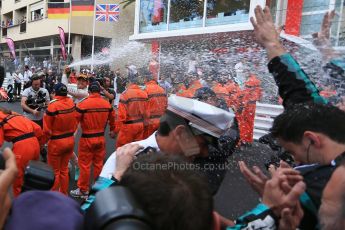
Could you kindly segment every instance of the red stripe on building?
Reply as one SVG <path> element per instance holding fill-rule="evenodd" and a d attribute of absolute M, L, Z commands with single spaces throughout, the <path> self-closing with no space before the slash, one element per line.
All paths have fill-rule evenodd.
<path fill-rule="evenodd" d="M 158 55 L 159 53 L 159 46 L 160 46 L 158 41 L 152 41 L 151 46 L 151 50 L 152 54 Z"/>
<path fill-rule="evenodd" d="M 300 33 L 300 29 L 302 18 L 303 4 L 303 0 L 289 0 L 288 2 L 286 19 L 285 30 L 286 33 L 292 35 L 298 36 Z"/>

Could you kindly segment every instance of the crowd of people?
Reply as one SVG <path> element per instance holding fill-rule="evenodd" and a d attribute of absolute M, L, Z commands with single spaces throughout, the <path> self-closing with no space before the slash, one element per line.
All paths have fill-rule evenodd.
<path fill-rule="evenodd" d="M 5 141 L 14 143 L 12 149 L 6 148 L 2 154 L 6 165 L 0 175 L 0 227 L 7 229 L 208 229 L 306 229 L 339 230 L 345 227 L 344 177 L 345 163 L 345 124 L 344 95 L 340 95 L 333 104 L 326 99 L 292 56 L 281 43 L 268 7 L 256 6 L 255 18 L 251 18 L 257 42 L 266 49 L 269 62 L 268 69 L 275 79 L 285 112 L 275 118 L 269 135 L 293 157 L 295 168 L 281 160 L 278 165 L 269 165 L 269 176 L 265 175 L 258 167 L 249 168 L 243 160 L 239 162 L 240 169 L 246 180 L 259 195 L 261 199 L 256 207 L 233 221 L 222 216 L 214 210 L 213 199 L 225 176 L 228 159 L 238 147 L 253 143 L 253 128 L 256 102 L 261 98 L 260 79 L 251 73 L 241 85 L 227 72 L 207 74 L 202 79 L 198 78 L 197 68 L 190 68 L 185 74 L 171 73 L 172 82 L 162 75 L 159 82 L 154 68 L 138 68 L 128 64 L 126 78 L 118 69 L 114 72 L 81 70 L 79 74 L 67 66 L 60 79 L 52 73 L 30 71 L 28 65 L 25 69 L 27 78 L 21 97 L 22 115 L 4 108 L 0 108 L 0 144 Z M 44 159 L 45 146 L 47 146 L 47 163 L 53 168 L 55 179 L 51 191 L 21 191 L 25 169 L 30 160 Z M 69 178 L 68 163 L 73 158 L 81 170 L 76 189 L 68 192 Z M 108 125 L 110 138 L 116 138 L 116 151 L 105 161 L 105 130 Z M 329 34 L 325 33 L 331 26 L 332 13 L 326 13 L 321 32 L 315 36 L 320 42 L 329 40 Z M 328 51 L 331 73 L 339 72 L 339 59 Z M 74 156 L 75 134 L 79 127 L 82 134 L 78 144 L 78 159 Z M 69 198 L 67 194 L 84 200 L 81 206 Z M 10 187 L 13 187 L 14 200 L 11 205 Z M 91 167 L 94 173 L 91 181 Z M 247 199 L 244 191 L 242 199 Z"/>

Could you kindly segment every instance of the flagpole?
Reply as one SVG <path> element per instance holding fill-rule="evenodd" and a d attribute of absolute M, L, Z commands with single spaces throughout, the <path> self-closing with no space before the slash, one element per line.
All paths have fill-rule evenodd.
<path fill-rule="evenodd" d="M 69 0 L 69 9 L 70 7 L 69 15 L 68 30 L 68 55 L 70 54 L 70 50 L 71 34 L 71 15 L 72 9 L 71 0 Z"/>
<path fill-rule="evenodd" d="M 97 0 L 94 0 L 94 10 L 93 23 L 93 27 L 92 42 L 92 58 L 91 71 L 93 71 L 94 63 L 94 55 L 95 43 L 94 45 L 95 41 L 95 27 L 96 21 L 95 23 L 96 19 L 96 4 Z"/>

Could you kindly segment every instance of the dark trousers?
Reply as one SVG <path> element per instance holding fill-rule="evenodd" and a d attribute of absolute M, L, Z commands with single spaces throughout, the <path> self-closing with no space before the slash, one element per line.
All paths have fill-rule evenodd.
<path fill-rule="evenodd" d="M 40 151 L 40 154 L 43 162 L 47 162 L 47 150 L 46 148 L 42 148 Z M 43 119 L 39 120 L 31 120 L 37 124 L 43 129 Z"/>
<path fill-rule="evenodd" d="M 14 95 L 18 95 L 18 97 L 21 93 L 21 83 L 15 83 Z"/>

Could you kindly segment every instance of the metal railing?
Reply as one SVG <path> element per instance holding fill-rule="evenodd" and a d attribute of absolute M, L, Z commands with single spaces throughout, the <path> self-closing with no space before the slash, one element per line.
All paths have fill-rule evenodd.
<path fill-rule="evenodd" d="M 254 137 L 253 136 L 254 140 L 258 140 L 261 136 L 268 134 L 271 127 L 272 127 L 275 116 L 276 117 L 284 111 L 284 109 L 282 105 L 265 104 L 257 102 L 256 105 L 255 117 L 254 124 L 254 129 L 253 133 Z"/>

